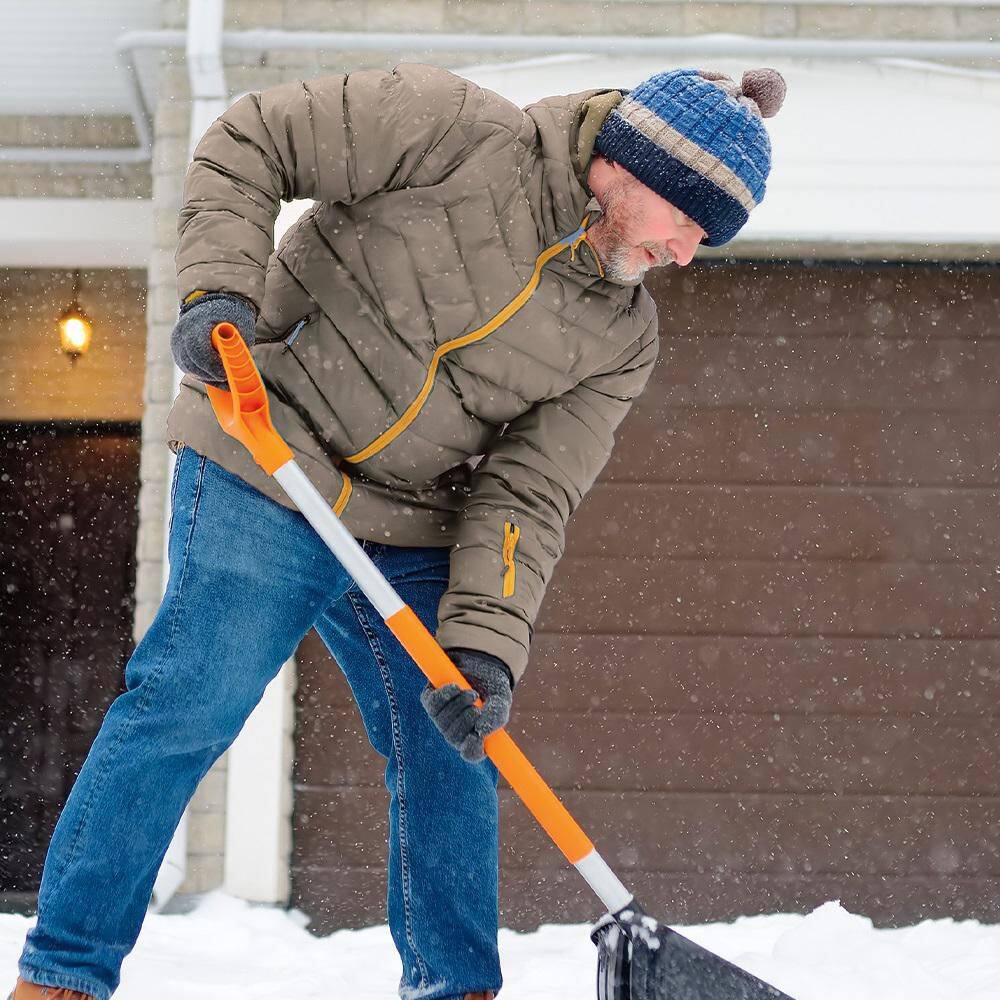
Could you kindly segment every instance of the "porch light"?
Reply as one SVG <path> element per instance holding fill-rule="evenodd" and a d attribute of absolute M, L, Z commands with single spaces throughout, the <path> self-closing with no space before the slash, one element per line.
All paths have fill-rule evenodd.
<path fill-rule="evenodd" d="M 92 334 L 92 325 L 91 321 L 78 302 L 79 288 L 79 272 L 74 271 L 74 279 L 73 302 L 60 316 L 58 321 L 62 351 L 69 356 L 71 362 L 75 362 L 77 358 L 86 353 L 90 345 Z"/>

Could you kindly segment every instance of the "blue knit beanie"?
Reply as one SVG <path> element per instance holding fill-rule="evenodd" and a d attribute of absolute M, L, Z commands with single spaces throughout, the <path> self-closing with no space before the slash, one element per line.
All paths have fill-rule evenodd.
<path fill-rule="evenodd" d="M 595 152 L 622 165 L 643 183 L 698 223 L 707 234 L 704 245 L 719 246 L 731 240 L 747 221 L 750 210 L 762 201 L 771 162 L 770 140 L 761 118 L 776 115 L 785 95 L 785 82 L 779 73 L 771 68 L 746 72 L 739 86 L 724 74 L 693 69 L 679 69 L 653 75 L 631 91 L 606 119 L 594 143 Z"/>

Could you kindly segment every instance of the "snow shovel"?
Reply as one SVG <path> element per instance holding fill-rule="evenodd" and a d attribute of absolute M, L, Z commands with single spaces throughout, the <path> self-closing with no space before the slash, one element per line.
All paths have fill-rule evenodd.
<path fill-rule="evenodd" d="M 595 926 L 592 937 L 598 948 L 598 1000 L 793 1000 L 784 993 L 648 917 L 579 826 L 503 728 L 486 738 L 485 751 L 542 827 L 601 900 L 609 913 Z M 222 357 L 230 389 L 206 386 L 210 401 L 222 429 L 246 446 L 259 466 L 274 477 L 358 585 L 400 643 L 436 688 L 452 682 L 467 690 L 470 685 L 409 606 L 402 600 L 295 462 L 293 453 L 271 424 L 266 389 L 248 348 L 235 327 L 224 322 L 214 328 L 211 341 Z"/>

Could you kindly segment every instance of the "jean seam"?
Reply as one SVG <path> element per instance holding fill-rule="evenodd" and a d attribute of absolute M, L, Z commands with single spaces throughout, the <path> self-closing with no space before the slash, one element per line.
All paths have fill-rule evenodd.
<path fill-rule="evenodd" d="M 180 611 L 181 597 L 191 543 L 200 502 L 204 476 L 205 460 L 203 456 L 199 463 L 199 471 L 196 478 L 190 526 L 182 555 L 180 574 L 177 587 L 177 596 L 167 638 L 158 661 L 144 686 L 144 692 L 127 726 L 123 725 L 112 748 L 116 752 L 127 735 L 131 734 L 143 714 L 148 703 L 150 682 L 155 681 L 162 673 L 173 645 Z M 86 800 L 83 804 L 72 840 L 54 882 L 56 888 L 71 864 L 76 860 L 80 842 L 90 817 L 93 801 L 99 782 L 95 781 Z M 100 773 L 103 779 L 103 768 Z"/>
<path fill-rule="evenodd" d="M 380 671 L 389 704 L 393 749 L 397 759 L 396 797 L 399 814 L 399 841 L 403 903 L 406 939 L 415 957 L 421 977 L 419 986 L 426 987 L 429 979 L 428 971 L 416 944 L 413 929 L 408 842 L 406 833 L 407 821 L 406 797 L 404 779 L 404 758 L 398 704 L 388 668 L 380 643 L 366 612 L 354 591 L 349 591 L 347 595 L 368 642 Z"/>

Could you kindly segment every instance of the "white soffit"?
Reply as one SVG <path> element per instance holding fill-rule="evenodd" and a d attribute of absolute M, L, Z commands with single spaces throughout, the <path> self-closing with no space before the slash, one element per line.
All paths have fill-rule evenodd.
<path fill-rule="evenodd" d="M 766 121 L 773 145 L 773 166 L 765 199 L 734 242 L 886 243 L 919 245 L 1000 244 L 1000 74 L 897 59 L 876 61 L 769 60 L 787 78 L 788 94 L 780 114 Z M 462 67 L 455 71 L 523 106 L 542 97 L 604 87 L 633 87 L 651 74 L 670 68 L 661 59 L 566 55 L 491 66 Z M 751 64 L 729 58 L 692 58 L 674 64 L 719 69 L 738 79 Z"/>
<path fill-rule="evenodd" d="M 104 267 L 148 267 L 152 244 L 151 236 L 152 204 L 149 199 L 54 199 L 4 198 L 0 201 L 0 267 L 42 267 L 65 268 Z"/>
<path fill-rule="evenodd" d="M 161 3 L 157 0 L 36 0 L 29 2 L 0 0 L 0 111 L 1 115 L 67 115 L 128 113 L 129 107 L 126 88 L 117 62 L 115 44 L 118 37 L 128 31 L 160 27 Z"/>

